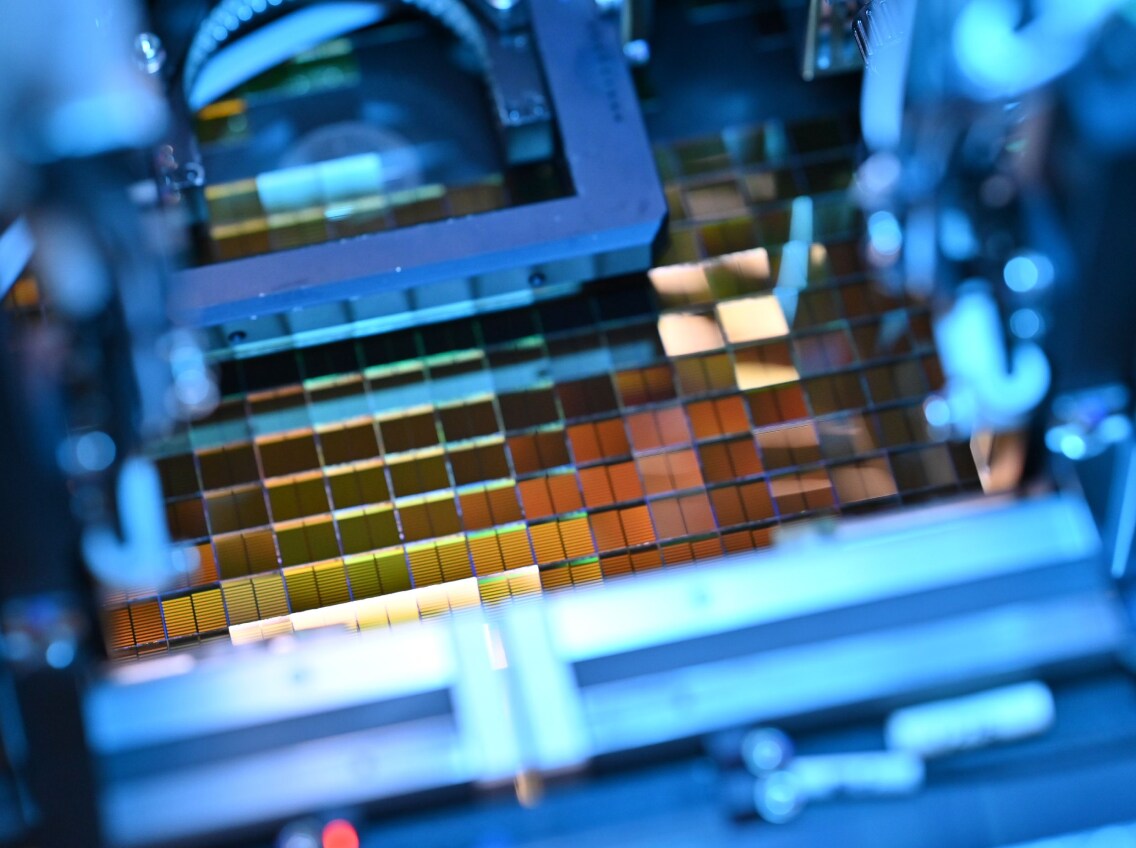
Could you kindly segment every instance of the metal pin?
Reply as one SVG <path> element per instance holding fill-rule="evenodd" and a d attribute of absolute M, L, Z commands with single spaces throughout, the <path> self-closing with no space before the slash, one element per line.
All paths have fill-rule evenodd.
<path fill-rule="evenodd" d="M 784 732 L 774 728 L 757 728 L 748 732 L 741 741 L 741 753 L 742 761 L 751 774 L 759 777 L 775 771 L 786 765 L 793 757 L 793 743 Z"/>

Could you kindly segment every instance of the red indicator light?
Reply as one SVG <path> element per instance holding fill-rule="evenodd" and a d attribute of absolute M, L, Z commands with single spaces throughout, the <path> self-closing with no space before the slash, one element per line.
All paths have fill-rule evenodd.
<path fill-rule="evenodd" d="M 324 827 L 322 833 L 322 842 L 323 848 L 359 848 L 360 843 L 357 831 L 351 823 L 342 819 L 337 819 L 327 823 Z"/>

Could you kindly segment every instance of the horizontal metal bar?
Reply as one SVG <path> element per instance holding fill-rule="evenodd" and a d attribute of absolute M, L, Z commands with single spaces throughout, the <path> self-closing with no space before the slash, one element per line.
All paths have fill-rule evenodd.
<path fill-rule="evenodd" d="M 1000 574 L 980 580 L 842 606 L 787 619 L 781 619 L 589 659 L 574 663 L 571 669 L 581 687 L 712 662 L 872 632 L 887 631 L 1010 604 L 1044 600 L 1101 589 L 1107 582 L 1097 569 L 1087 568 L 1084 561 L 1068 561 L 1019 573 Z"/>
<path fill-rule="evenodd" d="M 103 778 L 112 781 L 127 780 L 252 756 L 306 742 L 436 717 L 452 717 L 453 710 L 448 691 L 434 690 L 407 696 L 388 698 L 342 709 L 322 712 L 317 716 L 306 715 L 142 748 L 133 748 L 100 760 Z"/>
<path fill-rule="evenodd" d="M 1103 655 L 1118 649 L 1126 635 L 1123 616 L 1114 598 L 1101 592 L 1072 598 L 1008 606 L 936 622 L 805 645 L 584 688 L 581 696 L 594 754 L 610 753 L 682 738 L 747 722 L 756 723 L 895 698 L 910 697 L 946 686 L 971 683 L 1029 672 L 1062 662 Z"/>
<path fill-rule="evenodd" d="M 455 663 L 449 629 L 432 621 L 380 632 L 359 634 L 353 638 L 336 638 L 338 634 L 326 633 L 261 645 L 236 648 L 219 657 L 207 657 L 198 662 L 187 656 L 173 669 L 176 673 L 136 682 L 113 675 L 92 690 L 85 705 L 90 745 L 100 754 L 194 738 L 431 691 L 448 689 L 454 681 Z"/>
<path fill-rule="evenodd" d="M 1086 560 L 1100 553 L 1099 536 L 1086 505 L 1075 498 L 1058 495 L 1030 501 L 957 505 L 954 509 L 908 510 L 886 518 L 844 522 L 827 536 L 819 535 L 767 551 L 734 557 L 720 567 L 661 574 L 548 600 L 548 612 L 559 656 L 573 662 L 819 612 L 1031 570 L 1055 563 Z"/>
<path fill-rule="evenodd" d="M 527 604 L 365 634 L 289 639 L 203 661 L 175 658 L 178 674 L 161 674 L 162 664 L 140 664 L 103 682 L 88 709 L 91 739 L 107 763 L 131 750 L 144 759 L 161 746 L 209 745 L 243 729 L 321 719 L 343 710 L 433 691 L 446 693 L 451 712 L 432 721 L 395 717 L 396 724 L 359 733 L 349 726 L 327 729 L 336 736 L 298 743 L 295 736 L 262 742 L 236 757 L 163 771 L 106 772 L 108 825 L 115 844 L 134 846 L 183 834 L 194 835 L 335 806 L 504 777 L 529 769 L 562 769 L 601 755 L 694 735 L 734 724 L 812 714 L 839 707 L 892 703 L 1036 672 L 1051 665 L 1110 654 L 1128 639 L 1127 621 L 1108 585 L 1098 536 L 1082 501 L 1055 496 L 1028 501 L 963 503 L 841 524 L 826 537 L 802 538 L 761 554 Z M 581 663 L 620 661 L 626 675 L 574 676 Z M 668 662 L 636 663 L 647 648 Z M 714 654 L 718 636 L 730 642 L 728 651 Z M 693 640 L 704 640 L 705 652 L 689 650 Z"/>
<path fill-rule="evenodd" d="M 280 821 L 288 817 L 390 797 L 441 786 L 462 784 L 476 778 L 476 764 L 461 755 L 462 747 L 452 720 L 436 718 L 271 750 L 233 761 L 110 784 L 103 797 L 104 829 L 110 845 L 133 846 L 192 839 L 240 828 Z"/>

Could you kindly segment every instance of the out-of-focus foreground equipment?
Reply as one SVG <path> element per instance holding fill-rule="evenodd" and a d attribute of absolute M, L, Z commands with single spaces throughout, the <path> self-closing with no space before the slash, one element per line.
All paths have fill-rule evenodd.
<path fill-rule="evenodd" d="M 1136 188 L 1136 4 L 1124 0 L 493 0 L 0 0 L 0 507 L 6 544 L 0 575 L 0 843 L 57 848 L 661 845 L 932 846 L 1136 845 L 1136 693 L 1132 591 L 1136 504 L 1133 416 L 1136 240 L 1127 234 Z"/>

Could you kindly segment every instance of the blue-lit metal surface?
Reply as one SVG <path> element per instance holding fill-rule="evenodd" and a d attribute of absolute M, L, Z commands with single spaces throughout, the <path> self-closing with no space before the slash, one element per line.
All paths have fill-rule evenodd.
<path fill-rule="evenodd" d="M 350 587 L 341 524 L 371 513 L 324 517 L 326 547 L 286 563 L 268 491 L 294 472 L 324 488 L 329 427 L 209 444 L 210 460 L 225 465 L 234 446 L 255 471 L 248 479 L 206 482 L 196 445 L 182 451 L 174 518 L 208 551 L 212 515 L 235 546 L 234 520 L 261 531 L 258 563 L 233 556 L 205 590 L 159 599 L 150 589 L 121 594 L 117 620 L 123 653 L 176 652 L 94 675 L 83 657 L 81 568 L 67 551 L 82 520 L 113 536 L 147 514 L 75 482 L 113 460 L 68 465 L 66 425 L 37 428 L 18 403 L 4 403 L 8 510 L 29 527 L 11 526 L 7 593 L 0 616 L 13 704 L 5 704 L 0 792 L 45 848 L 269 839 L 296 816 L 314 821 L 301 848 L 330 847 L 328 824 L 365 845 L 538 846 L 695 844 L 891 848 L 1126 846 L 1136 810 L 1136 712 L 1128 570 L 1132 540 L 1130 211 L 1134 166 L 1125 91 L 1136 24 L 1129 2 L 875 1 L 872 9 L 919 8 L 921 40 L 865 123 L 870 143 L 943 179 L 908 209 L 868 200 L 868 254 L 901 270 L 908 291 L 986 310 L 944 349 L 952 385 L 920 407 L 936 371 L 928 332 L 941 307 L 885 306 L 896 322 L 843 311 L 853 300 L 874 300 L 866 274 L 808 291 L 809 265 L 830 255 L 811 218 L 839 231 L 845 259 L 855 251 L 851 206 L 784 194 L 795 180 L 832 193 L 851 171 L 821 155 L 828 142 L 853 143 L 852 128 L 791 127 L 778 155 L 725 173 L 757 98 L 758 78 L 729 81 L 741 93 L 694 114 L 709 88 L 690 83 L 720 50 L 690 49 L 659 76 L 680 88 L 652 101 L 658 142 L 658 167 L 690 182 L 665 194 L 676 223 L 661 278 L 660 342 L 678 361 L 712 350 L 743 392 L 776 388 L 790 362 L 820 364 L 792 417 L 740 408 L 741 429 L 683 441 L 688 469 L 705 441 L 711 468 L 721 435 L 777 462 L 728 469 L 733 477 L 802 485 L 761 516 L 733 514 L 734 545 L 719 542 L 709 501 L 699 523 L 707 556 L 665 558 L 659 540 L 685 517 L 648 492 L 634 505 L 659 535 L 645 542 L 621 524 L 617 543 L 576 558 L 551 513 L 536 520 L 534 538 L 560 538 L 543 571 L 530 561 L 484 584 L 457 542 L 464 577 L 432 585 L 413 559 L 401 548 L 393 560 L 422 603 L 383 586 L 376 558 L 370 595 Z M 181 314 L 212 331 L 214 344 L 247 343 L 237 373 L 256 372 L 255 352 L 297 345 L 275 364 L 297 369 L 256 399 L 269 418 L 306 415 L 315 391 L 336 406 L 334 355 L 314 343 L 346 336 L 347 372 L 362 364 L 362 334 L 552 298 L 588 279 L 646 268 L 665 213 L 613 19 L 585 0 L 532 0 L 532 18 L 573 186 L 562 199 L 199 269 L 180 276 Z M 1035 453 L 1048 441 L 1061 495 L 1043 481 L 1010 498 L 910 509 L 922 497 L 967 491 L 952 451 L 947 484 L 916 463 L 910 421 L 944 431 L 1024 423 L 1030 414 Z M 28 370 L 66 360 L 43 393 L 124 418 L 85 422 L 89 442 L 131 453 L 130 362 L 87 371 L 114 343 L 154 352 L 162 309 L 154 306 L 147 325 L 65 313 L 57 337 L 86 333 L 87 346 L 49 348 Z M 851 406 L 870 415 L 897 412 L 898 443 L 829 445 L 840 461 L 868 449 L 879 472 L 905 470 L 913 495 L 856 478 L 813 504 L 794 467 L 829 473 L 824 450 L 802 461 L 785 420 L 815 416 L 846 437 L 839 404 L 818 412 L 831 373 L 857 385 Z M 550 432 L 647 403 L 612 397 L 603 412 L 564 412 L 608 382 L 602 359 L 554 334 L 533 336 L 535 348 L 569 350 L 546 393 L 548 420 L 489 414 L 502 439 Z M 344 386 L 381 385 L 379 409 L 356 397 L 371 442 L 361 449 L 368 462 L 421 449 L 397 430 L 417 413 L 429 438 L 441 439 L 441 420 L 390 400 L 409 391 L 382 352 Z M 101 124 L 73 102 L 48 122 L 30 167 L 148 137 L 120 107 Z M 910 325 L 917 387 L 884 401 L 850 363 L 875 358 Z M 718 15 L 739 55 L 769 36 L 762 6 L 690 0 L 667 29 Z M 491 346 L 478 328 L 440 359 L 416 329 L 418 371 L 451 392 Z M 699 300 L 720 254 L 765 262 L 758 297 Z M 714 742 L 755 729 L 781 734 L 789 753 L 767 770 Z M 708 753 L 720 769 L 694 760 L 612 778 L 607 770 L 665 753 Z M 410 540 L 402 521 L 422 505 L 392 484 L 385 539 Z M 921 716 L 947 733 L 922 743 L 887 733 L 887 717 Z M 31 201 L 86 208 L 83 161 L 58 179 L 68 189 Z M 887 504 L 895 514 L 831 525 L 826 509 Z M 479 801 L 400 819 L 394 811 L 425 796 Z M 133 310 L 155 283 L 106 295 L 107 316 Z M 792 341 L 781 360 L 737 357 L 780 335 Z M 663 572 L 599 590 L 582 585 L 597 579 L 666 565 Z M 0 241 L 0 289 L 28 246 Z M 333 632 L 432 616 L 454 606 L 454 615 L 353 635 Z M 619 456 L 659 471 L 659 445 Z M 511 580 L 566 590 L 545 598 L 512 591 Z M 564 391 L 586 359 L 603 379 Z M 27 278 L 11 299 L 38 309 L 37 283 Z M 69 474 L 77 496 L 52 498 L 48 484 Z M 912 112 L 922 122 L 914 152 L 901 140 Z M 708 561 L 751 545 L 773 547 L 724 564 Z M 730 824 L 726 816 L 759 816 L 782 829 Z M 875 351 L 830 357 L 837 338 Z M 142 378 L 144 401 L 160 403 L 162 382 Z M 993 436 L 980 431 L 971 447 L 982 466 Z M 117 241 L 81 269 L 102 274 Z M 83 81 L 62 57 L 42 70 Z M 446 436 L 429 458 L 469 449 Z M 262 507 L 241 517 L 234 487 Z M 75 375 L 114 386 L 86 396 Z M 263 645 L 200 645 L 203 634 Z M 52 471 L 20 465 L 34 446 Z M 791 109 L 756 117 L 784 130 Z M 513 474 L 518 485 L 544 479 L 544 469 Z M 298 505 L 283 534 L 309 525 Z M 91 222 L 127 218 L 100 204 Z M 1062 468 L 1077 463 L 1085 500 Z M 690 134 L 701 123 L 718 135 L 707 144 Z M 254 584 L 254 565 L 282 573 Z M 535 380 L 556 371 L 525 360 Z M 70 240 L 48 227 L 65 259 Z M 760 224 L 737 217 L 762 204 Z M 975 719 L 976 703 L 1005 713 Z M 678 492 L 682 466 L 664 465 Z M 727 57 L 715 72 L 751 66 Z M 817 521 L 783 528 L 782 516 Z M 740 784 L 742 807 L 723 790 Z"/>
<path fill-rule="evenodd" d="M 838 606 L 870 602 L 896 595 L 966 584 L 976 580 L 1030 571 L 1045 563 L 1088 560 L 1099 552 L 1099 538 L 1086 507 L 1076 499 L 1059 497 L 990 510 L 988 504 L 950 505 L 919 512 L 906 512 L 864 523 L 844 522 L 827 534 L 819 528 L 795 544 L 787 543 L 771 551 L 740 556 L 728 566 L 702 573 L 696 582 L 647 577 L 632 584 L 616 585 L 586 601 L 591 614 L 590 627 L 576 627 L 581 601 L 577 596 L 551 599 L 550 614 L 561 653 L 572 662 L 632 650 L 663 641 L 688 639 L 815 613 Z"/>
<path fill-rule="evenodd" d="M 1099 565 L 1100 543 L 1079 501 L 1058 497 L 945 512 L 942 507 L 850 522 L 832 535 L 757 555 L 759 562 L 675 572 L 639 582 L 614 608 L 612 587 L 513 606 L 494 614 L 471 610 L 446 619 L 349 637 L 326 634 L 274 642 L 223 657 L 174 657 L 170 675 L 144 679 L 157 665 L 126 666 L 94 693 L 88 718 L 107 782 L 108 826 L 116 844 L 142 845 L 159 833 L 189 837 L 276 817 L 473 783 L 497 784 L 513 775 L 584 767 L 588 760 L 749 722 L 821 715 L 839 708 L 849 716 L 954 689 L 969 690 L 1073 663 L 1099 662 L 1126 642 L 1125 619 Z M 375 708 L 432 692 L 448 693 L 431 717 Z M 231 747 L 234 733 L 256 729 L 265 743 Z M 350 709 L 372 709 L 371 731 L 351 724 Z M 919 569 L 903 557 L 918 551 Z M 145 705 L 145 723 L 130 714 Z M 378 656 L 389 660 L 361 673 Z"/>

